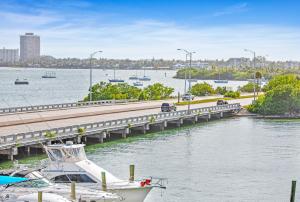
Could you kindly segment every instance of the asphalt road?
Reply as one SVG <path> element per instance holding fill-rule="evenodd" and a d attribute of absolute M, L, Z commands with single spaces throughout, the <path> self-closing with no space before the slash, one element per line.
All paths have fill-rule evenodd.
<path fill-rule="evenodd" d="M 121 105 L 98 106 L 85 108 L 79 108 L 62 110 L 54 111 L 45 111 L 37 113 L 31 113 L 15 114 L 3 116 L 0 117 L 0 135 L 3 136 L 12 134 L 21 133 L 39 130 L 45 130 L 50 128 L 63 127 L 73 125 L 118 119 L 151 114 L 160 113 L 160 109 L 161 103 L 167 101 L 152 101 L 150 102 L 144 102 Z M 229 103 L 239 103 L 242 105 L 246 105 L 252 102 L 253 98 L 248 98 L 246 99 L 230 100 Z M 215 101 L 210 103 L 206 103 L 198 104 L 191 105 L 191 108 L 197 108 L 211 106 L 216 105 Z M 187 106 L 178 106 L 176 110 L 182 110 L 187 109 Z"/>

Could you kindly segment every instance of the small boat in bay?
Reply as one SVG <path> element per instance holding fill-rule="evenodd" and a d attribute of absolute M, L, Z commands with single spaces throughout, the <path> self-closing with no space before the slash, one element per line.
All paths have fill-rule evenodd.
<path fill-rule="evenodd" d="M 44 75 L 43 74 L 42 78 L 56 78 L 56 73 L 53 71 L 46 71 Z"/>
<path fill-rule="evenodd" d="M 28 85 L 29 83 L 30 82 L 26 79 L 21 80 L 17 78 L 14 83 L 16 85 Z"/>
<path fill-rule="evenodd" d="M 116 78 L 116 68 L 114 68 L 114 75 L 113 79 L 109 79 L 109 82 L 112 83 L 123 83 L 124 81 L 125 80 Z"/>
<path fill-rule="evenodd" d="M 139 78 L 138 77 L 133 75 L 134 76 L 130 76 L 129 79 L 130 80 L 138 80 Z"/>
<path fill-rule="evenodd" d="M 219 72 L 219 76 L 218 80 L 214 80 L 214 83 L 228 83 L 228 80 L 221 80 L 221 77 Z"/>
<path fill-rule="evenodd" d="M 137 87 L 138 86 L 143 86 L 143 83 L 138 81 L 136 82 L 134 82 L 133 85 Z"/>
<path fill-rule="evenodd" d="M 146 76 L 145 69 L 144 67 L 144 76 L 138 79 L 141 81 L 149 81 L 152 79 L 148 76 Z"/>
<path fill-rule="evenodd" d="M 214 80 L 215 83 L 228 83 L 228 80 Z"/>
<path fill-rule="evenodd" d="M 109 82 L 112 83 L 122 83 L 125 81 L 121 79 L 117 79 L 113 78 L 115 79 L 109 79 Z"/>

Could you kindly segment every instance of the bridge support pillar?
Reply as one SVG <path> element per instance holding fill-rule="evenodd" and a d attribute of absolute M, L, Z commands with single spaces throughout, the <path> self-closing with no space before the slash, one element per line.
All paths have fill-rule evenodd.
<path fill-rule="evenodd" d="M 223 112 L 220 112 L 220 118 L 223 118 Z"/>
<path fill-rule="evenodd" d="M 9 156 L 8 156 L 11 161 L 15 160 L 14 159 L 14 155 L 18 155 L 18 148 L 16 147 L 14 147 L 10 149 Z"/>
<path fill-rule="evenodd" d="M 122 138 L 127 138 L 127 134 L 129 134 L 130 130 L 129 128 L 125 128 L 122 132 Z"/>
<path fill-rule="evenodd" d="M 168 125 L 167 121 L 164 121 L 163 124 L 164 129 L 166 126 L 167 128 L 167 123 Z"/>
<path fill-rule="evenodd" d="M 81 143 L 81 136 L 77 135 L 79 136 L 75 137 L 74 141 L 79 144 Z"/>
<path fill-rule="evenodd" d="M 27 157 L 28 156 L 30 156 L 31 150 L 32 149 L 28 146 L 28 148 L 27 146 L 25 150 L 26 150 Z"/>
<path fill-rule="evenodd" d="M 103 135 L 104 137 L 103 133 L 103 132 L 98 135 L 98 139 L 99 143 L 103 143 Z"/>
<path fill-rule="evenodd" d="M 211 118 L 211 114 L 209 113 L 207 117 L 206 121 L 209 121 Z"/>
<path fill-rule="evenodd" d="M 198 118 L 197 114 L 194 118 L 194 121 L 195 123 L 198 122 Z"/>
<path fill-rule="evenodd" d="M 147 124 L 145 124 L 145 130 L 150 130 L 150 126 L 147 122 Z"/>

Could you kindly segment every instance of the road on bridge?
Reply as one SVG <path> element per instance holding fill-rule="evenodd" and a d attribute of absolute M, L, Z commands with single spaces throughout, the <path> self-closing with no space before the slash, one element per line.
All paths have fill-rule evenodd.
<path fill-rule="evenodd" d="M 15 114 L 0 116 L 0 135 L 3 136 L 12 134 L 30 132 L 30 131 L 45 130 L 52 128 L 63 127 L 74 125 L 104 121 L 114 120 L 124 118 L 146 115 L 160 113 L 160 104 L 167 101 L 150 101 L 146 102 L 132 103 L 123 105 L 96 106 L 81 108 L 74 108 L 62 110 L 27 113 Z M 240 103 L 242 106 L 250 104 L 254 98 L 247 98 L 245 99 L 230 100 L 229 103 Z M 212 102 L 208 103 L 196 104 L 191 105 L 191 109 L 216 105 L 216 102 Z M 187 109 L 187 106 L 178 106 L 176 110 L 183 110 Z"/>

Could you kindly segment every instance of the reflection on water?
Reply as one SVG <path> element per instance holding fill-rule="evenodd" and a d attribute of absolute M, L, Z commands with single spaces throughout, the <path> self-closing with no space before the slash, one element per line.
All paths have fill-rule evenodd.
<path fill-rule="evenodd" d="M 244 118 L 234 118 L 205 123 L 194 126 L 152 134 L 131 143 L 117 144 L 111 147 L 100 148 L 88 153 L 89 158 L 98 164 L 108 169 L 121 178 L 128 178 L 129 172 L 128 164 L 136 164 L 136 177 L 148 176 L 167 177 L 168 181 L 167 190 L 161 195 L 161 190 L 153 190 L 145 202 L 167 201 L 171 202 L 184 201 L 188 202 L 195 201 L 289 201 L 291 180 L 296 179 L 300 176 L 300 133 L 300 121 L 267 120 Z"/>

